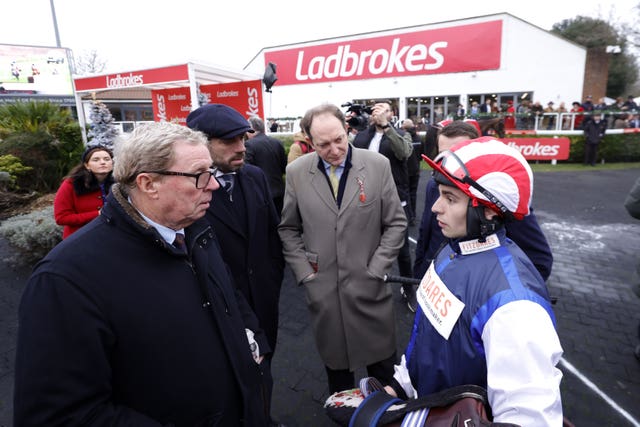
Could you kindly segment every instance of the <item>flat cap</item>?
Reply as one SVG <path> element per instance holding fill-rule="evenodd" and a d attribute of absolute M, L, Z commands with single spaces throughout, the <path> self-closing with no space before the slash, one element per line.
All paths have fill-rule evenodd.
<path fill-rule="evenodd" d="M 255 133 L 249 124 L 245 117 L 236 110 L 224 104 L 207 104 L 191 112 L 187 117 L 186 123 L 189 128 L 203 132 L 210 138 L 231 139 L 246 132 Z"/>

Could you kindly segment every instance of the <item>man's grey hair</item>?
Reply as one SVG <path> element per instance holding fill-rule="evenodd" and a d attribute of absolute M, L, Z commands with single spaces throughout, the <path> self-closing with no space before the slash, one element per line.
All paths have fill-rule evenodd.
<path fill-rule="evenodd" d="M 251 127 L 255 132 L 260 133 L 265 133 L 265 125 L 263 120 L 259 117 L 254 115 L 255 116 L 251 116 L 248 120 Z"/>
<path fill-rule="evenodd" d="M 136 187 L 135 181 L 138 174 L 148 171 L 166 170 L 175 160 L 174 145 L 181 140 L 192 145 L 199 145 L 208 146 L 207 137 L 201 132 L 192 130 L 188 127 L 167 122 L 155 122 L 137 126 L 130 135 L 124 135 L 116 139 L 114 147 L 114 164 L 113 177 L 128 191 Z"/>

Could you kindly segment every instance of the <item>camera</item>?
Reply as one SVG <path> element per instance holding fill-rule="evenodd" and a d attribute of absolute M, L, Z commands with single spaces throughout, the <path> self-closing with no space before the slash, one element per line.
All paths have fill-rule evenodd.
<path fill-rule="evenodd" d="M 372 107 L 367 106 L 363 104 L 355 104 L 348 102 L 341 105 L 341 107 L 348 107 L 346 113 L 352 112 L 351 117 L 347 120 L 347 124 L 352 128 L 358 130 L 356 131 L 361 131 L 367 128 L 369 124 L 369 118 L 373 111 Z"/>

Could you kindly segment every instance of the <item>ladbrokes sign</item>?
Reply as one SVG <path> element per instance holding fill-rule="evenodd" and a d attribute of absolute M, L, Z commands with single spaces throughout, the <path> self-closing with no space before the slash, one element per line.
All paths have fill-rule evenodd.
<path fill-rule="evenodd" d="M 278 66 L 278 85 L 289 85 L 324 82 L 462 72 L 496 69 L 500 68 L 502 20 L 400 34 L 282 50 L 276 50 L 265 53 L 265 64 L 272 62 Z"/>
<path fill-rule="evenodd" d="M 505 138 L 499 139 L 504 143 L 518 150 L 528 160 L 568 160 L 570 152 L 570 139 L 566 137 L 558 138 Z"/>

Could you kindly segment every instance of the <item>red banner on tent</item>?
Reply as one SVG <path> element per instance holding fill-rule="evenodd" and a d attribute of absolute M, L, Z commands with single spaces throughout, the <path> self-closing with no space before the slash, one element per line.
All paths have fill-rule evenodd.
<path fill-rule="evenodd" d="M 510 146 L 519 150 L 522 155 L 528 160 L 568 160 L 570 151 L 570 139 L 565 137 L 559 138 L 502 138 L 501 141 Z"/>
<path fill-rule="evenodd" d="M 74 81 L 76 91 L 83 91 L 113 89 L 117 89 L 143 86 L 158 83 L 162 83 L 188 81 L 189 77 L 188 72 L 188 66 L 185 64 L 160 68 L 141 70 L 100 76 L 84 77 L 75 78 Z"/>
<path fill-rule="evenodd" d="M 500 65 L 502 38 L 502 20 L 412 32 L 331 43 L 265 52 L 265 64 L 272 62 L 277 65 L 278 85 L 288 85 L 335 81 L 339 81 L 450 73 L 498 69 Z"/>
<path fill-rule="evenodd" d="M 174 88 L 157 90 L 151 90 L 154 119 L 155 121 L 160 122 L 166 121 L 184 125 L 186 125 L 186 119 L 191 109 L 190 91 L 189 87 Z"/>
<path fill-rule="evenodd" d="M 238 82 L 204 85 L 200 85 L 200 91 L 206 98 L 209 103 L 218 103 L 227 105 L 237 110 L 247 118 L 256 115 L 264 119 L 264 113 L 262 95 L 262 84 L 261 80 L 254 80 L 250 81 L 242 81 Z"/>

